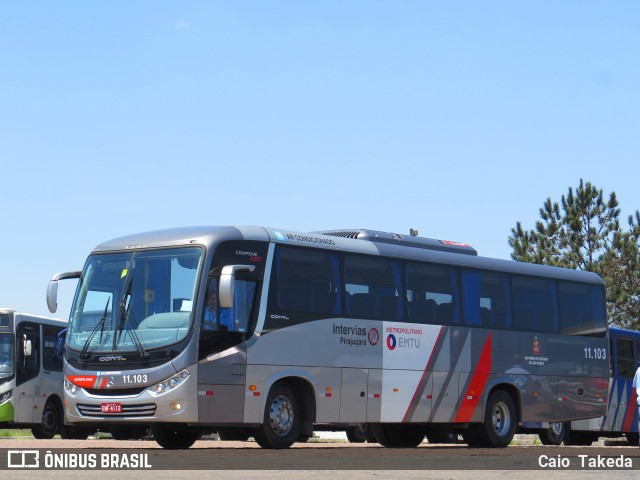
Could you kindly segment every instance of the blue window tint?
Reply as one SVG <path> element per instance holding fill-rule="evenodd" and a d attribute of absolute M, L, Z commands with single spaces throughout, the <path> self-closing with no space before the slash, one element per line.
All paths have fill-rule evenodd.
<path fill-rule="evenodd" d="M 509 306 L 508 279 L 506 275 L 468 270 L 463 270 L 462 275 L 463 307 L 465 324 L 473 326 L 481 326 L 489 328 L 508 328 L 512 325 Z"/>
<path fill-rule="evenodd" d="M 345 260 L 345 288 L 347 295 L 347 313 L 352 316 L 360 318 L 369 318 L 389 320 L 399 320 L 403 318 L 403 309 L 401 292 L 402 288 L 401 282 L 402 278 L 400 263 L 380 258 L 373 259 L 369 257 L 347 256 Z"/>
<path fill-rule="evenodd" d="M 616 341 L 617 365 L 617 371 L 618 375 L 624 378 L 632 379 L 636 371 L 635 364 L 633 340 L 625 338 L 617 338 Z"/>
<path fill-rule="evenodd" d="M 409 263 L 406 269 L 407 295 L 409 318 L 412 322 L 449 325 L 460 323 L 458 292 L 458 275 L 455 269 L 448 267 L 432 265 Z"/>
<path fill-rule="evenodd" d="M 514 277 L 512 281 L 513 303 L 515 321 L 515 325 L 518 329 L 535 332 L 542 332 L 553 333 L 558 331 L 557 304 L 556 284 L 553 281 L 535 278 L 519 277 Z"/>

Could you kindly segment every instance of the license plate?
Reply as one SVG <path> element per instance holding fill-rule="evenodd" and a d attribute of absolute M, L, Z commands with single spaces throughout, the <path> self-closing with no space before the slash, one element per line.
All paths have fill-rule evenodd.
<path fill-rule="evenodd" d="M 122 404 L 120 403 L 101 403 L 101 413 L 122 413 Z"/>

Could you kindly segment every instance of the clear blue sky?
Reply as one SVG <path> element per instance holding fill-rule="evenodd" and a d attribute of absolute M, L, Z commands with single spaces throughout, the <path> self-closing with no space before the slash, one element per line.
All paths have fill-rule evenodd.
<path fill-rule="evenodd" d="M 421 235 L 470 243 L 483 255 L 509 259 L 508 235 L 518 219 L 531 229 L 547 196 L 557 199 L 582 178 L 618 195 L 625 216 L 640 208 L 639 168 L 640 150 L 640 2 L 566 1 L 268 1 L 0 2 L 0 171 L 1 175 L 0 306 L 46 315 L 45 292 L 50 276 L 56 272 L 80 269 L 92 248 L 101 241 L 134 232 L 188 225 L 254 224 L 298 230 L 363 227 L 403 233 L 417 227 Z M 69 315 L 62 298 L 60 316 Z"/>

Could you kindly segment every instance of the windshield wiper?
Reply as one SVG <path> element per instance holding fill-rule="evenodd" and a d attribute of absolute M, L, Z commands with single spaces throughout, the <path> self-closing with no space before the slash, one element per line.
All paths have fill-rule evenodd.
<path fill-rule="evenodd" d="M 148 355 L 142 343 L 137 335 L 136 330 L 138 325 L 134 318 L 130 308 L 131 306 L 131 292 L 133 281 L 133 274 L 129 279 L 122 297 L 119 302 L 120 312 L 120 316 L 118 326 L 114 335 L 113 345 L 113 349 L 115 352 L 117 344 L 120 339 L 129 315 L 131 315 L 132 321 L 134 325 L 134 329 L 127 330 L 131 337 L 136 348 L 137 352 L 141 359 L 146 359 Z"/>
<path fill-rule="evenodd" d="M 103 315 L 99 321 L 95 326 L 91 332 L 89 336 L 85 342 L 81 351 L 81 358 L 87 358 L 90 354 L 89 348 L 91 341 L 97 332 L 100 327 L 100 339 L 99 344 L 103 343 L 102 342 L 102 337 L 107 316 L 108 309 L 111 298 L 109 297 L 107 301 Z"/>

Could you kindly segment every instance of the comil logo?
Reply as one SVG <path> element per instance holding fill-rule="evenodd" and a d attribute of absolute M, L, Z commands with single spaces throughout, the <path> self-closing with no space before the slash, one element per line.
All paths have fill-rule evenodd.
<path fill-rule="evenodd" d="M 22 469 L 27 468 L 39 468 L 40 464 L 39 457 L 39 450 L 8 450 L 7 464 L 8 468 L 18 468 Z"/>

